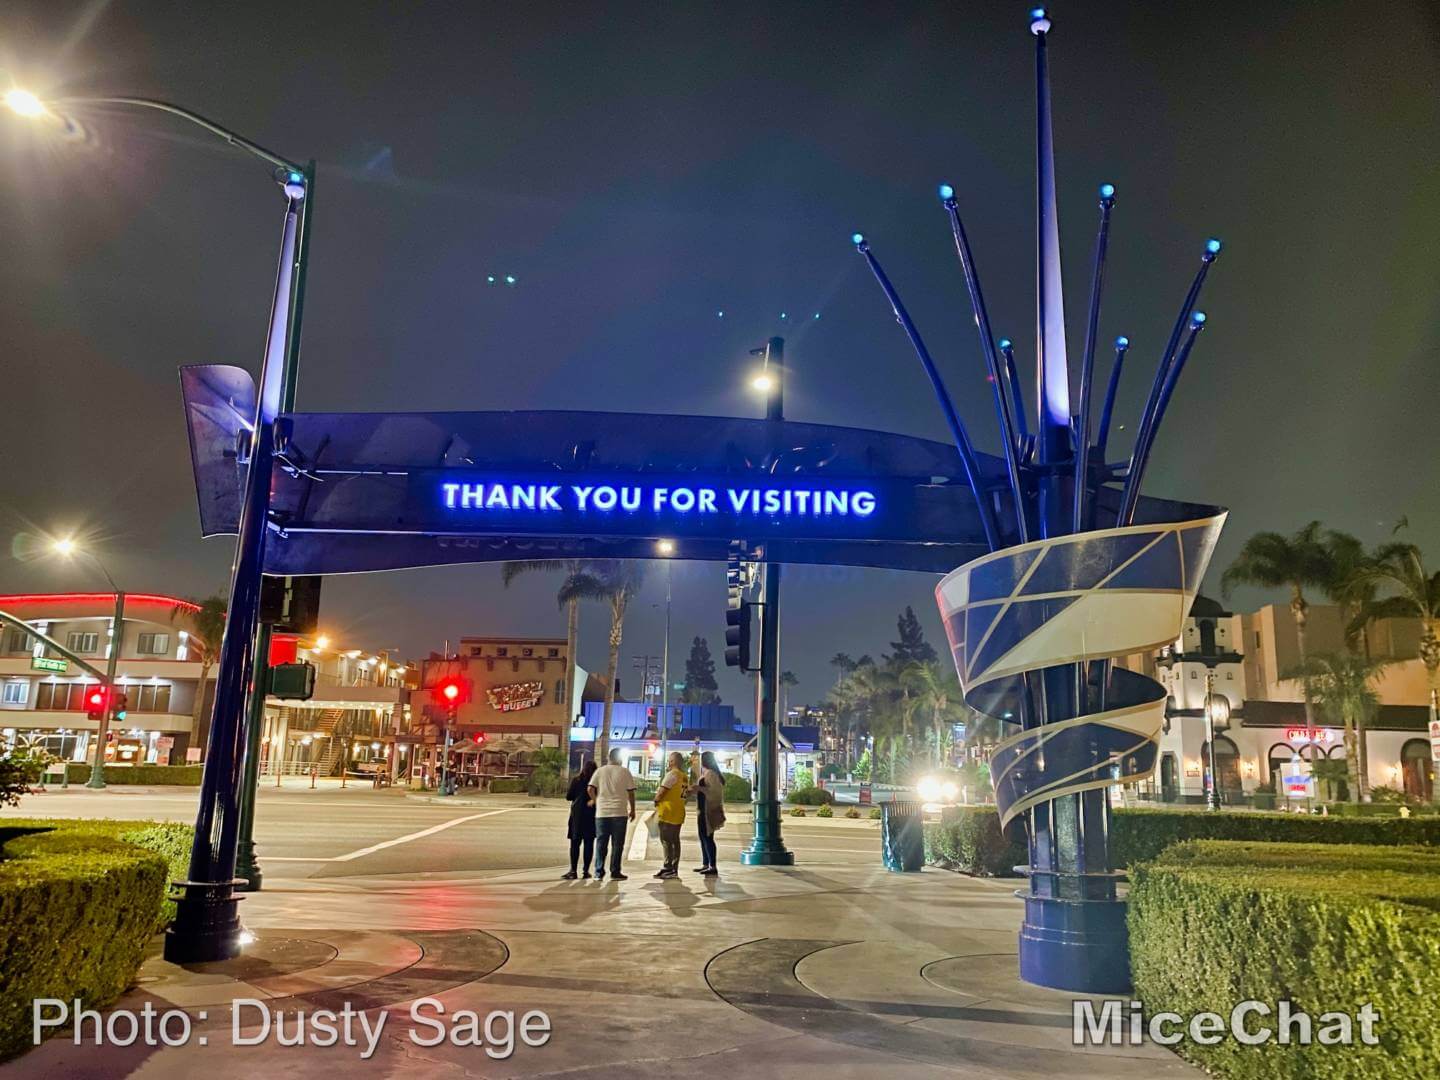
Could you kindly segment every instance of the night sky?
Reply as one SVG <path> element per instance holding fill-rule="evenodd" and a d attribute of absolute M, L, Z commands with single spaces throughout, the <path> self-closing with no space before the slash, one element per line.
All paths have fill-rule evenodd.
<path fill-rule="evenodd" d="M 946 438 L 941 416 L 904 338 L 847 237 L 863 229 L 907 300 L 982 448 L 996 450 L 988 384 L 935 183 L 955 184 L 977 254 L 994 324 L 1033 365 L 1033 58 L 1023 3 L 838 4 L 126 3 L 8 0 L 0 14 L 0 79 L 49 96 L 128 92 L 182 102 L 289 156 L 320 161 L 298 406 L 307 410 L 566 408 L 755 415 L 747 352 L 773 333 L 788 338 L 787 417 Z M 1124 332 L 1134 343 L 1119 412 L 1127 435 L 1207 235 L 1226 241 L 1201 306 L 1211 316 L 1158 442 L 1146 492 L 1231 507 L 1217 568 L 1257 529 L 1291 530 L 1313 517 L 1376 543 L 1401 514 L 1440 563 L 1434 436 L 1440 327 L 1440 18 L 1427 2 L 1056 3 L 1051 49 L 1072 368 L 1077 367 L 1099 182 L 1118 186 L 1102 341 Z M 259 364 L 283 203 L 263 165 L 159 114 L 90 110 L 86 142 L 59 142 L 8 113 L 0 117 L 0 323 L 3 387 L 0 590 L 104 587 L 94 568 L 26 558 L 38 530 L 89 534 L 123 587 L 201 596 L 225 587 L 232 541 L 200 541 L 175 369 L 188 362 Z M 322 620 L 336 642 L 419 655 L 461 635 L 564 634 L 548 577 L 502 590 L 496 567 L 454 567 L 329 580 Z M 939 639 L 930 576 L 796 567 L 787 581 L 782 663 L 801 678 L 790 700 L 819 699 L 834 678 L 830 655 L 883 651 L 907 602 Z M 672 675 L 695 633 L 723 646 L 723 567 L 675 564 Z M 661 650 L 664 570 L 658 568 L 626 627 L 625 691 L 637 689 L 629 657 Z M 585 610 L 581 663 L 603 667 L 604 607 Z M 740 677 L 721 669 L 725 700 L 749 700 Z"/>

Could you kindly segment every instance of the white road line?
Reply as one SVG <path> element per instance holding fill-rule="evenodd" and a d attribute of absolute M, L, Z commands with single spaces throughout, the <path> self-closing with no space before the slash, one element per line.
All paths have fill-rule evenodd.
<path fill-rule="evenodd" d="M 524 809 L 520 807 L 513 807 L 464 816 L 447 821 L 420 831 L 385 841 L 335 857 L 294 857 L 262 856 L 264 862 L 347 862 L 395 846 L 430 836 L 455 826 L 479 819 Z"/>

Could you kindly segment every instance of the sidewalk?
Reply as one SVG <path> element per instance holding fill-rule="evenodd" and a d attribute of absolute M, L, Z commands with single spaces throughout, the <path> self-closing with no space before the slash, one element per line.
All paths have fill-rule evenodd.
<path fill-rule="evenodd" d="M 670 1078 L 690 1069 L 736 1077 L 919 1080 L 936 1076 L 1148 1078 L 1196 1074 L 1162 1048 L 1076 1049 L 1071 1044 L 1071 998 L 1018 982 L 1015 949 L 1021 907 L 1011 882 L 977 880 L 941 871 L 899 876 L 875 867 L 818 862 L 792 868 L 724 867 L 721 877 L 655 881 L 653 860 L 627 863 L 628 882 L 560 881 L 558 868 L 452 880 L 398 881 L 392 878 L 267 879 L 265 891 L 246 897 L 243 916 L 259 938 L 240 960 L 184 971 L 153 956 L 123 1009 L 184 1007 L 195 1019 L 196 1038 L 179 1047 L 75 1047 L 64 1034 L 4 1068 L 6 1076 L 240 1077 L 309 1075 L 322 1069 L 345 1069 L 348 1076 Z M 280 1046 L 274 1031 L 260 1045 L 233 1047 L 231 1002 L 237 997 L 257 999 L 282 1012 L 290 1035 L 296 1011 L 363 1009 L 372 1025 L 385 1016 L 372 1058 L 362 1059 L 363 1046 Z M 512 1057 L 498 1061 L 477 1045 L 417 1045 L 434 1030 L 412 1019 L 410 1002 L 429 997 L 442 1003 L 448 1021 L 459 1010 L 547 1013 L 554 1033 L 540 1048 L 516 1041 Z M 260 1008 L 240 1006 L 241 1031 L 259 1035 Z"/>

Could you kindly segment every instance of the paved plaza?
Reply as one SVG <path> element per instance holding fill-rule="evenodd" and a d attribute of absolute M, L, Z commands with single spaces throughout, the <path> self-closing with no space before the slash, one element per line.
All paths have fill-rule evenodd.
<path fill-rule="evenodd" d="M 787 836 L 798 856 L 794 868 L 741 868 L 736 858 L 749 816 L 732 816 L 718 879 L 684 872 L 679 880 L 656 882 L 658 844 L 632 846 L 626 883 L 558 880 L 564 868 L 563 808 L 516 796 L 443 801 L 353 790 L 267 792 L 261 801 L 259 837 L 267 887 L 242 903 L 256 942 L 236 961 L 184 970 L 161 960 L 158 939 L 136 987 L 116 1008 L 183 1008 L 195 1020 L 192 1040 L 181 1047 L 76 1047 L 64 1033 L 2 1070 L 12 1076 L 284 1077 L 340 1068 L 355 1076 L 671 1077 L 690 1068 L 743 1077 L 1154 1077 L 1192 1071 L 1167 1051 L 1150 1046 L 1105 1051 L 1073 1047 L 1070 996 L 1025 985 L 1016 978 L 1016 932 L 1022 911 L 1012 882 L 979 880 L 936 870 L 910 875 L 889 874 L 880 866 L 878 828 L 868 821 L 786 819 Z M 373 1054 L 357 1019 L 357 1046 L 280 1046 L 278 1028 L 256 1046 L 232 1047 L 236 998 L 260 1001 L 291 1025 L 299 1012 L 363 1010 L 375 1036 Z M 515 1040 L 512 1056 L 496 1061 L 483 1046 L 427 1045 L 436 1022 L 466 1011 L 545 1012 L 553 1031 L 542 1047 Z M 44 811 L 179 817 L 188 794 L 116 793 L 55 795 Z M 241 1038 L 259 1038 L 260 1008 L 240 1006 Z M 411 1003 L 424 997 L 441 1003 L 425 1012 L 430 1028 L 412 1020 Z"/>

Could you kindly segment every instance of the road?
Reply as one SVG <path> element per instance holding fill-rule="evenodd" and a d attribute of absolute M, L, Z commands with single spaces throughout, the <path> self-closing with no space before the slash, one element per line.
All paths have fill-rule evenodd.
<path fill-rule="evenodd" d="M 558 877 L 568 863 L 567 806 L 563 801 L 508 796 L 440 803 L 407 797 L 403 792 L 354 787 L 297 788 L 262 787 L 257 809 L 255 841 L 262 870 L 268 877 L 306 878 L 396 876 L 420 879 L 455 876 L 485 876 L 555 866 Z M 81 787 L 28 796 L 18 808 L 0 809 L 0 818 L 21 816 L 98 817 L 194 822 L 197 791 L 160 789 L 92 791 Z M 879 864 L 879 829 L 869 824 L 785 818 L 784 834 L 800 865 L 841 864 L 861 866 Z M 731 806 L 728 826 L 719 833 L 721 864 L 735 864 L 750 834 L 748 806 Z M 698 848 L 691 823 L 684 829 L 684 869 L 697 865 Z M 657 844 L 650 843 L 650 858 L 658 857 Z"/>

